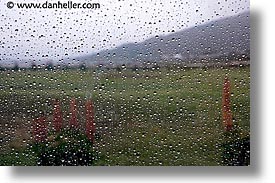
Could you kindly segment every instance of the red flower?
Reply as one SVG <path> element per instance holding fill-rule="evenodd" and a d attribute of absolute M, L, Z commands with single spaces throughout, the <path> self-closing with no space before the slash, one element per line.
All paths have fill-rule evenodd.
<path fill-rule="evenodd" d="M 44 142 L 46 140 L 47 134 L 47 130 L 46 117 L 40 117 L 36 119 L 33 122 L 33 134 L 35 142 Z"/>
<path fill-rule="evenodd" d="M 223 87 L 222 100 L 222 111 L 223 125 L 225 130 L 227 131 L 231 131 L 233 127 L 232 112 L 231 114 L 230 105 L 230 82 L 228 78 L 226 77 L 224 81 Z"/>
<path fill-rule="evenodd" d="M 77 107 L 76 100 L 75 98 L 72 98 L 70 104 L 70 110 L 71 114 L 70 125 L 72 128 L 76 128 L 78 127 L 77 114 L 77 110 L 76 105 Z"/>
<path fill-rule="evenodd" d="M 89 138 L 91 142 L 94 142 L 95 134 L 95 130 L 94 113 L 94 109 L 93 104 L 91 100 L 88 100 L 86 103 L 85 108 L 86 106 L 86 132 L 85 132 L 87 137 Z"/>
<path fill-rule="evenodd" d="M 55 100 L 54 103 L 53 121 L 54 130 L 57 132 L 59 132 L 61 130 L 63 121 L 61 108 L 60 103 L 58 100 Z"/>

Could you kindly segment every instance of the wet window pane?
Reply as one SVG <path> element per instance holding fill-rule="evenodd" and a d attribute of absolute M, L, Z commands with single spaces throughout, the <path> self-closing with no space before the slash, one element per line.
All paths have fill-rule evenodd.
<path fill-rule="evenodd" d="M 250 164 L 250 47 L 249 0 L 226 1 L 204 0 L 166 1 L 162 0 L 154 1 L 121 0 L 111 1 L 32 1 L 1 1 L 0 44 L 0 165 L 29 166 L 131 166 L 204 166 L 208 165 L 223 166 L 246 166 Z"/>

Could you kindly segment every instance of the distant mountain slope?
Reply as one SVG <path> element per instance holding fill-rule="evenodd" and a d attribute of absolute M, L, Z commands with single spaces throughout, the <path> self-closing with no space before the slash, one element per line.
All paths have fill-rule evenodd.
<path fill-rule="evenodd" d="M 223 56 L 227 56 L 233 53 L 238 54 L 244 54 L 249 55 L 250 51 L 250 35 L 249 12 L 244 12 L 244 13 L 210 22 L 205 24 L 193 27 L 165 36 L 156 36 L 139 43 L 131 43 L 125 44 L 113 49 L 99 52 L 99 53 L 77 58 L 80 61 L 84 61 L 88 64 L 105 63 L 114 63 L 115 65 L 125 63 L 134 62 L 155 61 L 179 59 L 182 60 L 189 60 L 203 58 L 215 58 Z"/>

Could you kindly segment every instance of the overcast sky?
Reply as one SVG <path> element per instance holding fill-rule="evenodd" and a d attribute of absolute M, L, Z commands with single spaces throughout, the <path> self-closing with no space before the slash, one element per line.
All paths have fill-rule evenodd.
<path fill-rule="evenodd" d="M 142 41 L 152 36 L 169 34 L 173 31 L 177 31 L 216 19 L 237 14 L 249 10 L 249 0 L 147 0 L 81 0 L 72 0 L 77 3 L 84 2 L 100 3 L 100 9 L 75 9 L 71 10 L 61 9 L 18 9 L 15 7 L 11 9 L 7 8 L 6 3 L 11 0 L 1 0 L 0 5 L 0 14 L 1 18 L 0 25 L 0 56 L 1 62 L 12 60 L 37 60 L 41 59 L 56 60 L 68 57 L 72 57 L 115 47 L 128 42 Z M 13 0 L 13 2 L 46 2 L 42 0 Z M 48 0 L 48 2 L 58 2 L 53 0 Z M 68 2 L 65 0 L 61 0 L 61 2 Z"/>

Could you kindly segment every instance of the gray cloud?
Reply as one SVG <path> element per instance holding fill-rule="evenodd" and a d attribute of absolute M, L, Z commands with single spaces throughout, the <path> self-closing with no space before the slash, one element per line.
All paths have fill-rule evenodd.
<path fill-rule="evenodd" d="M 85 2 L 100 3 L 101 8 L 88 10 L 78 9 L 71 10 L 61 9 L 9 9 L 5 6 L 8 1 L 0 1 L 0 14 L 1 18 L 0 27 L 0 58 L 2 62 L 13 60 L 57 60 L 99 51 L 103 49 L 107 49 L 112 48 L 127 42 L 141 41 L 153 36 L 169 34 L 173 31 L 177 31 L 216 19 L 237 14 L 249 10 L 249 0 L 241 0 L 237 1 L 225 0 L 221 1 L 209 0 L 190 0 L 186 1 L 174 0 L 153 0 L 149 1 L 127 0 L 119 0 L 115 1 L 111 0 L 101 1 L 96 0 L 88 1 L 75 0 L 74 2 Z M 19 2 L 46 2 L 44 1 L 24 0 Z M 57 1 L 48 1 L 52 3 Z"/>

